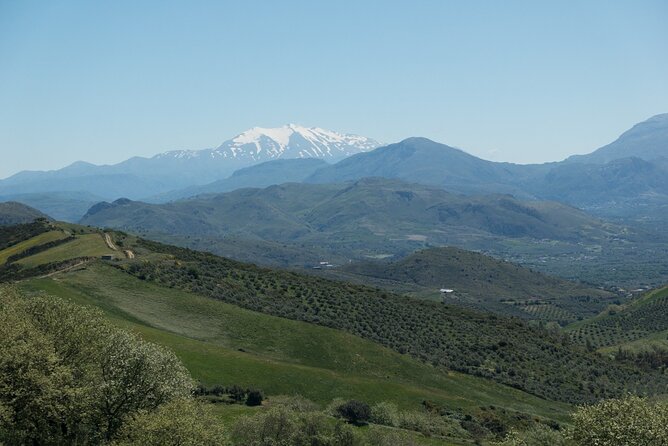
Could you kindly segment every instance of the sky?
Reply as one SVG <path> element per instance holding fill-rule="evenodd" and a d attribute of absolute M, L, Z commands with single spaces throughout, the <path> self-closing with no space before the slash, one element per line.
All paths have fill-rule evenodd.
<path fill-rule="evenodd" d="M 668 110 L 668 1 L 478 1 L 414 0 L 258 1 L 66 1 L 0 0 L 0 179 L 22 170 L 57 169 L 80 159 L 98 164 L 118 162 L 133 156 L 150 156 L 167 150 L 210 148 L 253 126 L 270 127 L 293 123 L 364 135 L 388 144 L 412 136 L 424 136 L 490 160 L 529 163 L 560 160 L 574 153 L 587 153 L 608 143 L 636 123 Z"/>

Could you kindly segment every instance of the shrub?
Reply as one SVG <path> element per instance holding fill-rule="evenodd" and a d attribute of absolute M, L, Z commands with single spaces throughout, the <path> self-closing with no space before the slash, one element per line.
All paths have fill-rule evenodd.
<path fill-rule="evenodd" d="M 449 434 L 452 428 L 443 417 L 433 413 L 424 411 L 407 411 L 399 413 L 398 427 L 408 430 L 419 432 L 426 436 L 430 436 L 435 435 L 444 436 Z"/>
<path fill-rule="evenodd" d="M 337 414 L 342 418 L 353 424 L 364 424 L 369 421 L 371 414 L 371 410 L 368 404 L 355 400 L 351 400 L 337 407 Z"/>
<path fill-rule="evenodd" d="M 263 393 L 259 390 L 250 390 L 248 393 L 246 400 L 246 405 L 249 406 L 257 406 L 261 405 L 264 398 Z"/>
<path fill-rule="evenodd" d="M 122 427 L 119 436 L 112 446 L 218 446 L 226 443 L 225 435 L 219 420 L 212 414 L 208 406 L 190 399 L 180 399 L 164 404 L 155 411 L 142 411 L 137 414 Z"/>
<path fill-rule="evenodd" d="M 388 402 L 382 402 L 375 405 L 371 408 L 371 414 L 370 421 L 376 424 L 395 427 L 398 427 L 399 423 L 399 411 L 396 404 Z"/>
<path fill-rule="evenodd" d="M 332 425 L 324 414 L 315 412 L 298 413 L 284 407 L 275 407 L 252 416 L 242 417 L 236 422 L 232 430 L 231 436 L 232 446 L 310 446 L 315 445 L 330 446 L 355 446 L 359 443 L 355 434 L 350 428 L 339 425 Z"/>
<path fill-rule="evenodd" d="M 499 446 L 567 446 L 572 444 L 561 431 L 558 431 L 544 425 L 539 424 L 524 432 L 513 429 L 507 434 L 504 440 L 496 444 Z"/>
<path fill-rule="evenodd" d="M 268 403 L 273 407 L 284 407 L 295 412 L 313 412 L 319 410 L 319 406 L 315 403 L 307 399 L 300 395 L 294 395 L 290 396 L 286 395 L 279 395 L 277 396 L 272 396 Z"/>

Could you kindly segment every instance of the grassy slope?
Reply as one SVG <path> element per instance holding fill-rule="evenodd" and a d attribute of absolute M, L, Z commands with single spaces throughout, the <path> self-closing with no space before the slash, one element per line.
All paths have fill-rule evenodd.
<path fill-rule="evenodd" d="M 53 248 L 22 259 L 16 263 L 26 267 L 33 267 L 41 264 L 88 256 L 95 257 L 107 254 L 117 255 L 123 255 L 108 248 L 101 234 L 99 233 L 92 233 L 88 234 L 78 235 L 76 239 Z M 1 251 L 0 255 L 3 255 L 5 251 Z"/>
<path fill-rule="evenodd" d="M 150 284 L 133 278 L 105 265 L 94 265 L 84 270 L 60 275 L 55 279 L 33 279 L 23 285 L 30 290 L 42 290 L 101 308 L 116 322 L 139 332 L 148 339 L 168 346 L 175 351 L 196 377 L 206 383 L 242 384 L 258 386 L 270 394 L 299 393 L 315 401 L 326 402 L 335 397 L 358 398 L 372 402 L 387 400 L 395 401 L 403 407 L 417 407 L 424 398 L 437 401 L 453 409 L 474 407 L 491 404 L 555 419 L 564 419 L 570 406 L 540 399 L 514 389 L 462 374 L 444 372 L 360 338 L 335 330 L 300 322 L 273 317 L 195 295 Z"/>
<path fill-rule="evenodd" d="M 67 234 L 61 230 L 53 230 L 38 235 L 29 239 L 9 247 L 1 251 L 0 252 L 0 265 L 5 263 L 8 257 L 22 252 L 30 248 L 67 237 Z"/>
<path fill-rule="evenodd" d="M 619 309 L 582 322 L 572 324 L 566 328 L 573 338 L 581 342 L 591 344 L 593 347 L 606 350 L 615 349 L 621 346 L 636 350 L 652 345 L 668 346 L 665 335 L 668 331 L 668 286 L 648 292 L 638 299 Z"/>

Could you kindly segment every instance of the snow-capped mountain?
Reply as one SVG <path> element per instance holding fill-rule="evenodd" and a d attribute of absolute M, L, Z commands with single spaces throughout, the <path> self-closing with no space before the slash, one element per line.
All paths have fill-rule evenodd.
<path fill-rule="evenodd" d="M 150 158 L 134 157 L 114 165 L 95 165 L 83 162 L 77 162 L 61 169 L 50 171 L 25 171 L 0 181 L 0 196 L 31 193 L 38 194 L 57 192 L 93 194 L 104 199 L 113 199 L 121 197 L 140 199 L 179 189 L 206 184 L 227 178 L 237 170 L 277 159 L 283 160 L 316 158 L 332 163 L 354 154 L 369 151 L 379 146 L 376 141 L 365 137 L 338 133 L 320 128 L 310 128 L 292 124 L 277 128 L 252 128 L 223 143 L 216 148 L 197 150 L 180 150 L 161 153 Z"/>
<path fill-rule="evenodd" d="M 333 131 L 315 127 L 309 128 L 293 124 L 289 124 L 282 127 L 274 128 L 254 127 L 223 143 L 215 149 L 170 151 L 156 156 L 156 158 L 166 158 L 189 159 L 194 158 L 217 159 L 226 159 L 253 163 L 266 161 L 279 158 L 319 158 L 335 161 L 354 154 L 371 150 L 379 146 L 378 142 L 362 136 L 338 133 Z"/>

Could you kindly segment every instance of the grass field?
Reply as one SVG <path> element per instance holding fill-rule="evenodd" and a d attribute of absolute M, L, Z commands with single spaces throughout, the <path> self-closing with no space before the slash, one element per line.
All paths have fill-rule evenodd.
<path fill-rule="evenodd" d="M 77 235 L 76 239 L 28 257 L 21 259 L 17 263 L 25 267 L 34 267 L 41 264 L 66 260 L 85 256 L 98 257 L 107 254 L 119 256 L 121 254 L 108 248 L 101 233 L 91 233 L 89 234 Z M 26 242 L 32 241 L 32 238 Z M 6 250 L 0 253 L 3 254 Z"/>
<path fill-rule="evenodd" d="M 543 400 L 520 391 L 472 376 L 440 370 L 360 338 L 335 330 L 249 311 L 214 300 L 144 282 L 103 264 L 96 264 L 82 270 L 60 275 L 49 279 L 33 279 L 21 285 L 32 292 L 41 290 L 85 304 L 97 306 L 118 324 L 138 332 L 147 339 L 170 347 L 184 362 L 194 377 L 209 385 L 219 383 L 259 387 L 269 394 L 300 394 L 319 403 L 327 403 L 336 397 L 361 399 L 368 402 L 393 401 L 405 408 L 418 408 L 423 400 L 432 400 L 454 410 L 493 405 L 557 420 L 566 420 L 571 406 Z"/>
<path fill-rule="evenodd" d="M 5 264 L 8 258 L 13 255 L 18 254 L 30 248 L 50 242 L 63 239 L 68 236 L 63 230 L 53 230 L 51 231 L 45 232 L 29 239 L 0 251 L 0 265 Z"/>

